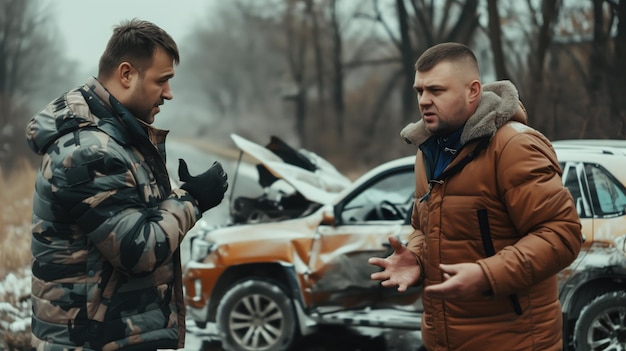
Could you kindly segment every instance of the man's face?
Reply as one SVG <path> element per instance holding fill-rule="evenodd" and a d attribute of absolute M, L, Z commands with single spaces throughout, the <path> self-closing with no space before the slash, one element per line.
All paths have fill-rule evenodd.
<path fill-rule="evenodd" d="M 416 72 L 415 76 L 414 87 L 417 93 L 418 104 L 425 124 L 428 131 L 435 135 L 447 135 L 459 129 L 472 114 L 473 110 L 469 100 L 470 92 L 470 85 L 467 76 L 459 66 L 447 61 L 442 61 L 427 72 Z"/>
<path fill-rule="evenodd" d="M 153 123 L 156 115 L 160 110 L 159 106 L 163 104 L 165 100 L 171 100 L 173 97 L 171 90 L 169 81 L 174 75 L 174 65 L 173 60 L 162 48 L 157 48 L 153 57 L 152 65 L 144 71 L 143 76 L 135 71 L 136 76 L 131 87 L 130 96 L 124 104 L 135 117 L 149 124 Z"/>

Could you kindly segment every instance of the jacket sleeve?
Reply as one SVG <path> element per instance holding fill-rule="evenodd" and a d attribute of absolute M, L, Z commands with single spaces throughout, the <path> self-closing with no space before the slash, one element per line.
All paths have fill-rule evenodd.
<path fill-rule="evenodd" d="M 130 275 L 144 275 L 150 273 L 169 260 L 178 247 L 187 231 L 191 229 L 201 215 L 195 206 L 192 198 L 185 191 L 176 190 L 164 195 L 168 198 L 154 201 L 152 207 L 145 199 L 155 195 L 150 190 L 152 184 L 143 180 L 140 185 L 136 175 L 147 173 L 127 154 L 128 150 L 116 144 L 102 133 L 81 133 L 81 145 L 69 152 L 63 159 L 64 166 L 55 168 L 52 180 L 57 188 L 56 195 L 57 202 L 64 204 L 77 225 L 80 233 L 84 233 L 108 261 L 123 272 Z"/>
<path fill-rule="evenodd" d="M 507 141 L 496 161 L 497 165 L 496 177 L 502 198 L 511 221 L 521 237 L 515 244 L 505 247 L 494 256 L 478 261 L 488 278 L 495 295 L 507 295 L 528 287 L 558 273 L 561 270 L 571 264 L 578 254 L 581 246 L 581 226 L 572 197 L 567 189 L 562 185 L 561 172 L 555 153 L 548 140 L 542 136 L 529 133 L 519 133 Z"/>

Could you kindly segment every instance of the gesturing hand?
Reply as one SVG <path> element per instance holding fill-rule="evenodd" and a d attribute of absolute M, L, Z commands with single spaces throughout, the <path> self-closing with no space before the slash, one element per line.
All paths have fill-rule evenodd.
<path fill-rule="evenodd" d="M 197 176 L 191 176 L 186 163 L 183 159 L 179 159 L 179 167 L 178 169 L 179 179 L 185 183 L 180 188 L 187 191 L 191 196 L 195 198 L 202 213 L 216 206 L 223 200 L 224 194 L 228 188 L 227 176 L 219 162 L 215 161 L 209 169 L 203 173 Z"/>
<path fill-rule="evenodd" d="M 427 286 L 424 291 L 425 294 L 433 298 L 463 300 L 475 298 L 483 294 L 490 289 L 490 284 L 480 265 L 476 263 L 461 263 L 459 264 L 440 264 L 440 267 L 443 272 L 444 281 L 441 283 Z"/>
<path fill-rule="evenodd" d="M 389 237 L 389 242 L 394 252 L 391 256 L 383 259 L 374 257 L 369 259 L 367 263 L 383 268 L 383 271 L 371 274 L 371 279 L 376 280 L 381 280 L 381 286 L 388 287 L 398 286 L 398 291 L 403 292 L 410 286 L 415 285 L 418 281 L 421 275 L 421 269 L 414 255 L 404 246 L 400 242 L 396 237 Z"/>

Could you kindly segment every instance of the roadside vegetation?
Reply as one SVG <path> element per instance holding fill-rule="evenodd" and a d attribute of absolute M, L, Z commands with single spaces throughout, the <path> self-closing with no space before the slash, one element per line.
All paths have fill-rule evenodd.
<path fill-rule="evenodd" d="M 30 256 L 30 232 L 32 201 L 36 171 L 27 162 L 21 162 L 10 171 L 0 168 L 0 211 L 0 279 L 4 279 L 9 272 L 14 272 L 29 264 Z"/>
<path fill-rule="evenodd" d="M 0 349 L 17 350 L 30 350 L 30 316 L 31 312 L 30 297 L 30 232 L 33 186 L 37 171 L 26 161 L 18 163 L 10 170 L 0 168 L 0 328 Z"/>

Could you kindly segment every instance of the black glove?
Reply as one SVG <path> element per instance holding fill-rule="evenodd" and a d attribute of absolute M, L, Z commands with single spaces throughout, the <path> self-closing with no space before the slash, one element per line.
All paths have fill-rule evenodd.
<path fill-rule="evenodd" d="M 208 170 L 201 174 L 196 176 L 191 176 L 186 163 L 183 159 L 179 159 L 179 167 L 178 169 L 179 179 L 185 183 L 179 188 L 186 190 L 191 196 L 195 198 L 202 213 L 218 205 L 224 199 L 224 194 L 228 188 L 227 176 L 222 167 L 221 163 L 216 160 Z"/>

